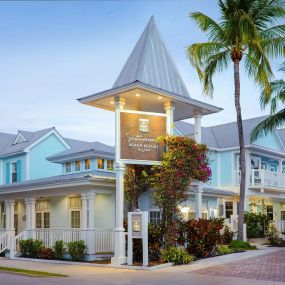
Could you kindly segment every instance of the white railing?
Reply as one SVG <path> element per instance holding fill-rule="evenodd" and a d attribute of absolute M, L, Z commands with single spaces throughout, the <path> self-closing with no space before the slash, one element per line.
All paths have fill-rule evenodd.
<path fill-rule="evenodd" d="M 259 187 L 268 187 L 285 188 L 285 174 L 277 172 L 265 170 L 251 170 L 250 179 L 250 185 L 254 187 L 254 186 Z"/>
<path fill-rule="evenodd" d="M 112 229 L 95 229 L 95 251 L 96 253 L 109 252 L 114 252 L 114 230 Z"/>
<path fill-rule="evenodd" d="M 1 233 L 0 236 L 0 253 L 1 253 L 8 249 L 9 248 L 10 234 L 8 230 L 7 232 Z"/>
<path fill-rule="evenodd" d="M 31 238 L 38 240 L 43 240 L 45 247 L 52 247 L 57 240 L 62 240 L 66 243 L 73 241 L 85 240 L 88 249 L 94 250 L 92 254 L 95 253 L 110 253 L 114 252 L 114 229 L 99 229 L 88 229 L 84 230 L 80 229 L 42 229 L 26 230 L 17 235 L 14 239 L 14 248 L 16 252 L 19 252 L 19 247 L 20 241 L 24 239 Z"/>

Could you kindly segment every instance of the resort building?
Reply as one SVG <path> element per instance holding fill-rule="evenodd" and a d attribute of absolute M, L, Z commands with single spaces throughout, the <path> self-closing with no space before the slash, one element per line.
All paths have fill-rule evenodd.
<path fill-rule="evenodd" d="M 111 147 L 99 142 L 88 142 L 65 138 L 54 128 L 34 132 L 20 131 L 16 134 L 0 133 L 0 253 L 10 250 L 11 256 L 18 251 L 19 240 L 29 238 L 42 239 L 47 246 L 52 246 L 56 240 L 72 241 L 77 240 L 84 240 L 88 246 L 87 258 L 97 258 L 103 255 L 116 253 L 115 242 L 115 231 L 122 219 L 122 209 L 116 208 L 116 201 L 120 197 L 117 186 L 121 187 L 125 166 L 118 163 L 116 147 Z M 200 126 L 202 116 L 221 111 L 220 108 L 201 102 L 191 98 L 174 62 L 163 41 L 152 17 L 117 79 L 112 89 L 85 97 L 79 100 L 82 103 L 117 112 L 120 107 L 128 110 L 141 109 L 150 113 L 156 112 L 165 113 L 167 133 L 192 137 L 198 142 L 205 143 L 209 148 L 210 161 L 213 175 L 209 183 L 204 185 L 194 180 L 189 189 L 189 199 L 180 207 L 186 219 L 197 218 L 226 217 L 231 225 L 238 214 L 239 188 L 239 157 L 238 136 L 236 123 L 232 123 L 204 128 Z M 250 132 L 263 118 L 244 120 L 247 170 L 246 199 L 247 208 L 252 202 L 265 201 L 268 214 L 280 229 L 284 231 L 285 207 L 285 180 L 284 167 L 285 151 L 283 143 L 285 139 L 285 130 L 277 130 L 251 145 L 249 141 Z M 160 218 L 160 211 L 153 203 L 150 189 L 140 197 L 139 206 L 142 211 L 148 211 L 150 223 L 157 223 Z M 191 117 L 195 119 L 194 125 L 181 121 Z"/>

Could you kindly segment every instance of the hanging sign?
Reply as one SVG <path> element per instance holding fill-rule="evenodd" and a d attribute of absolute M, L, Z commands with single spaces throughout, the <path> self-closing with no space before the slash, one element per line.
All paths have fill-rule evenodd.
<path fill-rule="evenodd" d="M 120 159 L 123 160 L 146 161 L 161 161 L 161 157 L 163 152 L 165 151 L 165 147 L 164 143 L 159 143 L 156 139 L 160 136 L 166 136 L 166 114 L 151 114 L 143 112 L 132 112 L 124 110 L 120 112 Z"/>

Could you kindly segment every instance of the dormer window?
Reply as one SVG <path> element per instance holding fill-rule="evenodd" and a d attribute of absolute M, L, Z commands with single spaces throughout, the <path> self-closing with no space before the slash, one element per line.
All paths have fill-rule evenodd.
<path fill-rule="evenodd" d="M 65 171 L 66 173 L 70 173 L 71 171 L 71 162 L 66 162 L 65 167 Z"/>
<path fill-rule="evenodd" d="M 104 170 L 105 166 L 104 168 L 104 162 L 105 164 L 104 159 L 97 159 L 97 168 L 103 170 Z"/>
<path fill-rule="evenodd" d="M 85 159 L 85 170 L 90 170 L 91 167 L 91 163 L 90 159 Z"/>
<path fill-rule="evenodd" d="M 78 171 L 76 172 L 80 171 L 81 165 L 81 164 L 80 160 L 76 160 L 78 161 L 75 161 L 75 171 Z"/>
<path fill-rule="evenodd" d="M 19 130 L 18 133 L 13 143 L 13 145 L 24 142 L 27 142 L 27 140 L 24 136 Z"/>

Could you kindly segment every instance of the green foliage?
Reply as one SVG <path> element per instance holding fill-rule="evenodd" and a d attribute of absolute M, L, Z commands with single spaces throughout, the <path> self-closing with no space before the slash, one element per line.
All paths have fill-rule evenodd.
<path fill-rule="evenodd" d="M 244 218 L 245 216 L 245 222 L 247 225 L 247 237 L 250 238 L 258 238 L 265 237 L 266 232 L 268 228 L 270 221 L 270 219 L 265 213 L 261 212 L 257 213 L 253 212 L 245 212 Z"/>
<path fill-rule="evenodd" d="M 270 63 L 269 58 L 283 57 L 285 53 L 284 45 L 285 41 L 285 24 L 275 25 L 279 19 L 283 19 L 285 15 L 285 2 L 281 0 L 220 0 L 219 5 L 220 15 L 222 20 L 219 23 L 208 16 L 200 12 L 191 13 L 190 16 L 200 29 L 208 35 L 208 41 L 200 43 L 196 43 L 189 46 L 187 51 L 191 64 L 195 67 L 204 87 L 204 92 L 211 95 L 213 94 L 213 84 L 212 79 L 215 73 L 222 72 L 226 69 L 231 61 L 240 61 L 244 58 L 244 64 L 245 70 L 250 78 L 251 78 L 264 90 L 267 98 L 271 91 L 269 82 L 273 75 Z"/>
<path fill-rule="evenodd" d="M 231 229 L 227 226 L 224 226 L 222 233 L 222 237 L 221 235 L 222 240 L 222 244 L 226 245 L 230 244 L 233 239 L 234 235 L 234 232 L 230 230 Z"/>
<path fill-rule="evenodd" d="M 223 219 L 218 219 L 214 219 L 206 220 L 207 219 L 191 220 L 186 223 L 186 241 L 187 249 L 188 253 L 192 254 L 199 258 L 200 257 L 206 257 L 210 256 L 215 252 L 217 245 L 221 243 L 222 239 L 221 231 L 223 227 Z"/>
<path fill-rule="evenodd" d="M 39 240 L 28 239 L 26 240 L 21 240 L 19 243 L 19 247 L 21 256 L 25 257 L 36 258 L 38 257 L 40 251 L 44 248 L 44 244 L 43 241 Z"/>
<path fill-rule="evenodd" d="M 133 165 L 131 166 L 127 166 L 125 173 L 124 180 L 124 186 L 125 198 L 128 203 L 129 203 L 129 207 L 131 211 L 138 209 L 138 201 L 141 194 L 149 189 L 149 185 L 148 181 L 150 168 L 149 166 L 141 165 Z"/>
<path fill-rule="evenodd" d="M 161 251 L 161 254 L 163 262 L 171 262 L 175 264 L 175 265 L 188 264 L 191 262 L 196 260 L 196 258 L 192 255 L 188 254 L 185 250 L 186 249 L 174 247 L 170 247 L 166 249 Z"/>
<path fill-rule="evenodd" d="M 162 230 L 160 226 L 159 225 L 149 224 L 148 227 L 148 238 L 149 254 L 149 258 L 152 260 L 160 260 L 160 250 L 162 246 Z"/>
<path fill-rule="evenodd" d="M 205 182 L 210 178 L 211 172 L 207 155 L 207 147 L 202 144 L 198 144 L 192 139 L 186 137 L 172 136 L 158 138 L 160 142 L 165 142 L 168 150 L 162 156 L 162 161 L 160 165 L 153 166 L 152 170 L 151 183 L 155 190 L 153 197 L 155 203 L 162 211 L 162 221 L 161 225 L 164 236 L 166 247 L 175 245 L 178 237 L 179 224 L 181 220 L 181 214 L 177 206 L 187 198 L 188 188 L 192 180 L 195 179 Z"/>
<path fill-rule="evenodd" d="M 65 244 L 63 240 L 57 240 L 54 245 L 53 247 L 54 251 L 54 255 L 56 259 L 62 259 L 64 258 L 65 248 Z"/>
<path fill-rule="evenodd" d="M 68 252 L 70 255 L 72 260 L 75 261 L 79 261 L 83 260 L 86 253 L 87 247 L 85 244 L 86 243 L 82 240 L 78 241 L 68 242 L 67 244 Z"/>
<path fill-rule="evenodd" d="M 55 258 L 54 253 L 52 248 L 43 248 L 41 249 L 37 252 L 38 258 L 43 259 L 53 259 Z"/>
<path fill-rule="evenodd" d="M 228 254 L 233 253 L 236 251 L 230 248 L 226 245 L 219 245 L 217 248 L 217 253 L 221 255 L 224 255 Z"/>
<path fill-rule="evenodd" d="M 234 240 L 230 243 L 229 248 L 237 251 L 240 250 L 253 250 L 257 249 L 256 246 L 253 246 L 249 244 L 251 243 L 244 241 L 238 240 Z"/>
<path fill-rule="evenodd" d="M 271 245 L 278 245 L 280 244 L 279 233 L 277 229 L 273 223 L 270 223 L 270 224 L 266 233 L 266 235 Z"/>

